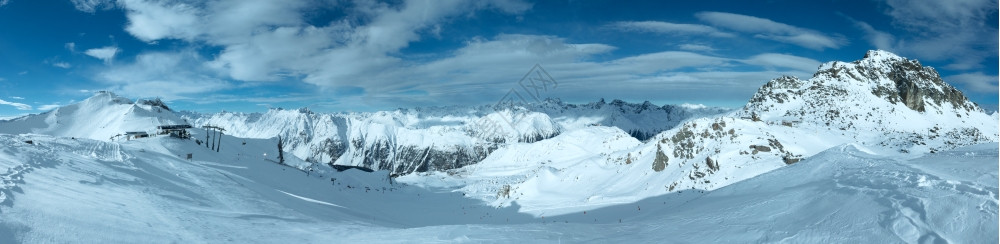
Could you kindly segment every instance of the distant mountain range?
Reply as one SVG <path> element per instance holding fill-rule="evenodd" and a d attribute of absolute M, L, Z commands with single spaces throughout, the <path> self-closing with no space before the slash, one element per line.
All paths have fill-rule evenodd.
<path fill-rule="evenodd" d="M 686 119 L 716 115 L 730 111 L 731 109 L 676 105 L 657 106 L 650 103 L 635 104 L 617 100 L 607 103 L 603 99 L 597 102 L 578 105 L 551 99 L 536 104 L 504 104 L 492 106 L 462 107 L 458 106 L 403 109 L 370 113 L 346 113 L 320 114 L 304 109 L 292 110 L 272 109 L 265 113 L 236 113 L 228 112 L 209 114 L 184 112 L 180 115 L 196 125 L 214 125 L 226 128 L 231 135 L 249 138 L 268 138 L 280 136 L 285 140 L 290 152 L 299 157 L 314 162 L 361 166 L 392 171 L 399 174 L 454 169 L 481 161 L 494 151 L 507 145 L 519 143 L 532 143 L 554 137 L 564 132 L 594 126 L 616 127 L 638 139 L 644 140 L 676 126 Z"/>
<path fill-rule="evenodd" d="M 337 164 L 387 170 L 396 175 L 444 173 L 469 178 L 464 190 L 501 206 L 517 200 L 530 201 L 534 196 L 521 190 L 530 187 L 584 179 L 598 185 L 566 195 L 569 201 L 608 202 L 645 197 L 686 189 L 711 190 L 792 164 L 835 146 L 848 144 L 881 154 L 920 155 L 963 146 L 998 141 L 998 113 L 988 114 L 941 78 L 934 69 L 885 51 L 869 51 L 862 59 L 851 62 L 834 61 L 823 64 L 811 78 L 779 77 L 762 86 L 744 107 L 735 110 L 700 106 L 637 104 L 620 101 L 570 104 L 550 99 L 540 103 L 418 108 L 366 113 L 316 113 L 305 109 L 291 110 L 273 109 L 263 113 L 214 113 L 173 112 L 161 101 L 145 100 L 134 102 L 105 91 L 77 104 L 65 106 L 45 113 L 0 122 L 0 133 L 34 133 L 105 140 L 127 131 L 150 131 L 158 125 L 188 123 L 196 127 L 211 125 L 225 128 L 227 135 L 244 138 L 283 138 L 286 151 L 313 164 Z M 488 178 L 476 173 L 487 169 L 491 174 Z M 607 197 L 592 200 L 594 194 Z"/>

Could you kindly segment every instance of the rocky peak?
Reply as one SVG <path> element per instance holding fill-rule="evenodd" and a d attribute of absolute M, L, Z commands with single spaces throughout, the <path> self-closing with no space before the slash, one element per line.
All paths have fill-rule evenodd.
<path fill-rule="evenodd" d="M 147 106 L 157 107 L 165 109 L 169 111 L 173 111 L 159 98 L 155 98 L 153 99 L 141 99 L 137 101 L 138 104 L 149 105 Z"/>
<path fill-rule="evenodd" d="M 113 92 L 107 91 L 98 91 L 91 97 L 83 101 L 85 102 L 96 103 L 120 104 L 134 104 L 131 100 L 127 98 L 119 96 Z"/>
<path fill-rule="evenodd" d="M 851 62 L 834 61 L 823 64 L 812 78 L 805 80 L 789 76 L 783 76 L 770 81 L 759 89 L 745 106 L 736 115 L 750 120 L 792 125 L 800 122 L 845 130 L 856 128 L 862 130 L 906 131 L 929 130 L 942 123 L 955 124 L 947 126 L 957 127 L 969 121 L 980 121 L 985 115 L 984 111 L 966 98 L 961 92 L 944 81 L 933 68 L 923 66 L 916 60 L 907 59 L 885 51 L 875 50 L 867 53 L 863 59 Z M 882 127 L 886 123 L 898 123 L 909 120 L 920 122 L 904 129 Z"/>
<path fill-rule="evenodd" d="M 938 107 L 948 103 L 954 108 L 960 110 L 982 112 L 981 108 L 972 103 L 959 91 L 942 80 L 934 68 L 922 66 L 919 61 L 904 58 L 887 51 L 879 50 L 873 50 L 867 52 L 863 59 L 848 63 L 835 61 L 827 63 L 821 66 L 814 76 L 815 77 L 850 83 L 860 83 L 856 85 L 869 86 L 871 93 L 894 104 L 901 103 L 914 111 L 925 112 L 929 104 Z"/>
<path fill-rule="evenodd" d="M 905 60 L 905 58 L 899 56 L 893 53 L 883 50 L 868 50 L 863 58 L 863 60 Z"/>

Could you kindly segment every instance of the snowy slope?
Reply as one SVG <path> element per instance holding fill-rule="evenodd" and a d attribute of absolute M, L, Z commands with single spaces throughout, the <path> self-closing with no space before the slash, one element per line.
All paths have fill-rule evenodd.
<path fill-rule="evenodd" d="M 851 141 L 875 143 L 882 147 L 908 152 L 931 152 L 958 146 L 998 141 L 997 117 L 986 114 L 984 110 L 968 100 L 962 93 L 942 80 L 934 68 L 921 66 L 918 61 L 906 59 L 885 51 L 868 51 L 863 59 L 849 63 L 836 61 L 823 64 L 812 79 L 804 80 L 793 77 L 783 77 L 773 80 L 761 88 L 744 108 L 735 115 L 744 118 L 755 118 L 769 124 L 782 124 L 816 130 L 838 130 Z"/>
<path fill-rule="evenodd" d="M 645 139 L 662 131 L 672 128 L 684 120 L 723 113 L 727 109 L 689 106 L 655 106 L 650 103 L 632 104 L 617 100 L 607 104 L 603 101 L 582 105 L 567 104 L 557 100 L 548 100 L 535 104 L 505 104 L 494 106 L 460 107 L 430 107 L 368 113 L 344 113 L 322 114 L 303 109 L 294 110 L 272 109 L 265 113 L 230 113 L 204 114 L 181 112 L 182 116 L 197 126 L 214 125 L 226 128 L 228 133 L 239 137 L 254 138 L 270 138 L 282 136 L 288 151 L 307 161 L 361 166 L 392 171 L 397 174 L 432 171 L 443 171 L 477 163 L 486 158 L 493 151 L 511 144 L 530 143 L 553 137 L 567 130 L 574 130 L 597 125 L 622 128 L 637 138 Z"/>
<path fill-rule="evenodd" d="M 710 192 L 686 191 L 590 210 L 575 209 L 574 203 L 566 203 L 561 207 L 575 210 L 562 215 L 545 215 L 536 219 L 542 225 L 437 227 L 429 227 L 392 231 L 396 235 L 416 235 L 420 233 L 437 233 L 412 239 L 416 241 L 455 240 L 524 240 L 539 239 L 564 242 L 641 243 L 672 242 L 689 243 L 996 243 L 998 232 L 997 143 L 990 143 L 952 150 L 907 160 L 871 154 L 871 150 L 859 145 L 838 146 L 815 155 L 810 160 L 769 172 Z M 387 234 L 384 230 L 366 233 L 349 240 L 361 240 Z"/>
<path fill-rule="evenodd" d="M 42 114 L 30 115 L 6 121 L 0 119 L 0 133 L 13 134 L 34 133 L 65 137 L 77 137 L 108 141 L 114 136 L 128 132 L 146 132 L 153 135 L 158 125 L 168 125 L 187 124 L 184 120 L 176 115 L 159 100 L 141 100 L 135 103 L 129 99 L 115 95 L 114 93 L 102 91 L 83 101 L 75 104 L 64 106 Z"/>
<path fill-rule="evenodd" d="M 850 63 L 832 62 L 822 66 L 813 79 L 803 80 L 792 77 L 780 77 L 763 86 L 744 108 L 727 115 L 689 120 L 644 142 L 621 140 L 628 135 L 620 130 L 578 129 L 584 132 L 569 131 L 546 141 L 501 148 L 476 165 L 442 174 L 422 174 L 422 176 L 440 175 L 439 184 L 465 186 L 460 190 L 497 206 L 520 204 L 523 211 L 539 216 L 573 209 L 552 210 L 569 202 L 586 208 L 613 205 L 688 189 L 713 190 L 798 162 L 835 146 L 851 143 L 864 146 L 876 154 L 901 158 L 910 158 L 958 147 L 998 141 L 996 117 L 986 114 L 951 86 L 941 80 L 932 69 L 883 51 L 871 51 L 861 60 Z M 423 185 L 424 177 L 403 177 L 404 181 Z M 858 71 L 868 76 L 847 75 Z"/>
<path fill-rule="evenodd" d="M 349 242 L 371 240 L 394 242 L 536 242 L 540 240 L 585 242 L 727 242 L 996 243 L 998 183 L 997 114 L 988 115 L 925 66 L 883 51 L 871 51 L 861 61 L 825 63 L 812 79 L 783 77 L 767 82 L 742 109 L 719 115 L 717 110 L 614 102 L 573 105 L 551 100 L 541 104 L 407 109 L 369 113 L 318 114 L 307 110 L 274 110 L 261 114 L 225 113 L 206 115 L 187 113 L 177 116 L 159 101 L 133 101 L 103 92 L 80 103 L 0 123 L 0 243 L 37 242 Z M 196 125 L 217 125 L 228 129 L 218 153 L 190 140 L 162 137 L 125 141 L 108 139 L 124 131 L 148 131 L 158 125 L 184 123 L 186 118 Z M 336 172 L 324 163 L 364 166 L 382 170 L 371 174 L 355 170 Z M 276 164 L 277 135 L 287 144 L 287 166 Z M 205 131 L 193 128 L 194 138 L 205 137 Z"/>
<path fill-rule="evenodd" d="M 116 142 L 60 138 L 38 135 L 0 135 L 0 168 L 6 168 L 0 175 L 0 243 L 76 242 L 100 243 L 169 242 L 375 242 L 664 242 L 776 242 L 799 243 L 859 242 L 866 243 L 916 242 L 995 243 L 997 234 L 997 143 L 952 150 L 908 160 L 870 154 L 864 147 L 853 145 L 835 147 L 798 164 L 781 168 L 711 192 L 685 191 L 595 208 L 568 201 L 542 217 L 520 213 L 526 206 L 491 207 L 447 188 L 425 188 L 388 181 L 387 172 L 365 173 L 355 170 L 335 173 L 324 167 L 310 174 L 277 164 L 272 161 L 274 141 L 224 137 L 222 150 L 216 154 L 188 140 L 162 137 Z M 638 143 L 634 138 L 622 137 L 623 144 Z M 193 152 L 192 162 L 178 156 Z M 255 152 L 268 152 L 267 159 Z"/>

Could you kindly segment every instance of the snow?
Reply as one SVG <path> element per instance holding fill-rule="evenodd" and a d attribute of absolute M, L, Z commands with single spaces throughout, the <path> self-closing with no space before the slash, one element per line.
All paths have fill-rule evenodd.
<path fill-rule="evenodd" d="M 7 147 L 0 151 L 0 166 L 9 169 L 1 175 L 5 199 L 0 206 L 0 240 L 7 242 L 220 242 L 345 242 L 379 240 L 389 242 L 526 242 L 658 242 L 666 240 L 684 242 L 921 242 L 934 240 L 963 243 L 993 242 L 997 234 L 997 143 L 977 145 L 906 160 L 867 153 L 848 143 L 817 154 L 807 160 L 711 191 L 688 190 L 599 206 L 563 200 L 562 188 L 549 188 L 537 201 L 547 198 L 552 203 L 542 215 L 525 214 L 522 202 L 498 208 L 465 196 L 449 186 L 422 186 L 387 182 L 385 171 L 369 173 L 353 170 L 335 173 L 327 168 L 310 174 L 234 150 L 244 146 L 234 138 L 226 138 L 219 154 L 190 142 L 162 136 L 119 143 L 34 135 L 1 135 L 0 139 Z M 267 151 L 274 143 L 266 140 L 248 140 L 247 151 Z M 510 169 L 480 167 L 485 175 Z M 177 155 L 193 151 L 196 159 L 188 162 Z M 560 174 L 555 169 L 540 174 Z"/>
<path fill-rule="evenodd" d="M 704 109 L 708 108 L 708 107 L 702 104 L 694 104 L 688 103 L 684 103 L 679 106 L 690 109 Z"/>
<path fill-rule="evenodd" d="M 169 110 L 165 108 L 133 102 L 129 99 L 118 96 L 110 92 L 99 92 L 94 96 L 79 103 L 61 107 L 42 114 L 25 116 L 11 120 L 0 120 L 0 133 L 14 134 L 35 133 L 68 137 L 76 137 L 107 141 L 118 135 L 134 131 L 140 131 L 155 134 L 156 126 L 186 124 L 185 120 L 177 116 Z M 115 139 L 125 139 L 119 137 Z"/>
<path fill-rule="evenodd" d="M 338 205 L 327 202 L 322 201 L 313 199 L 311 198 L 304 197 L 290 193 L 284 191 L 278 190 L 280 192 L 284 193 L 288 195 L 305 201 L 321 204 L 330 206 L 343 208 L 343 207 Z"/>
<path fill-rule="evenodd" d="M 134 101 L 105 92 L 50 112 L 0 121 L 0 243 L 273 242 L 574 242 L 630 243 L 639 242 L 929 243 L 993 243 L 998 235 L 998 123 L 996 113 L 989 115 L 965 100 L 942 101 L 922 97 L 924 111 L 915 110 L 883 90 L 896 85 L 883 74 L 902 71 L 908 77 L 936 77 L 936 72 L 888 52 L 871 51 L 862 61 L 826 63 L 813 78 L 780 77 L 766 84 L 744 108 L 732 111 L 689 104 L 657 107 L 649 103 L 631 104 L 618 100 L 577 105 L 551 100 L 536 104 L 405 109 L 367 113 L 318 114 L 306 109 L 292 110 L 273 109 L 265 113 L 177 114 L 158 101 Z M 190 123 L 192 140 L 160 136 L 127 140 L 113 136 L 128 131 L 150 131 L 159 125 Z M 218 153 L 195 141 L 205 137 L 204 124 L 226 127 Z M 954 89 L 942 82 L 920 79 L 913 81 L 922 91 L 947 93 Z M 371 173 L 355 169 L 337 172 L 326 163 L 374 167 Z M 278 135 L 286 146 L 286 166 L 276 162 Z"/>

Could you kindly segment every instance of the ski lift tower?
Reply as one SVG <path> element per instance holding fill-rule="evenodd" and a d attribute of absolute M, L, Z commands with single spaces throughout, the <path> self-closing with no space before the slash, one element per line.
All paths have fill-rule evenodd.
<path fill-rule="evenodd" d="M 217 126 L 210 125 L 202 126 L 206 131 L 206 147 L 219 153 L 221 146 L 221 139 L 223 132 L 224 134 L 225 129 Z M 212 142 L 210 147 L 209 142 Z"/>

